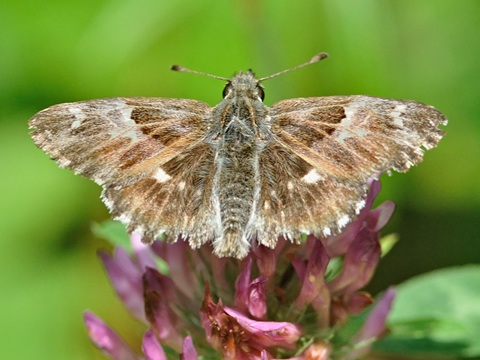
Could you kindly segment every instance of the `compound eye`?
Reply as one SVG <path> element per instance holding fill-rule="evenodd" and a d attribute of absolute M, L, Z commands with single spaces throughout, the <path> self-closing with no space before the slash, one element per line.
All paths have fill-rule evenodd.
<path fill-rule="evenodd" d="M 231 84 L 229 81 L 225 87 L 224 87 L 222 95 L 224 99 L 227 96 L 231 89 Z"/>
<path fill-rule="evenodd" d="M 265 96 L 264 89 L 261 87 L 263 86 L 257 85 L 256 88 L 258 95 L 261 99 L 263 101 Z"/>

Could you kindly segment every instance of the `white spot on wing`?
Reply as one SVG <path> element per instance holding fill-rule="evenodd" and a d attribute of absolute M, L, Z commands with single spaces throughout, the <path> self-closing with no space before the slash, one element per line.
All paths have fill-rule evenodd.
<path fill-rule="evenodd" d="M 79 107 L 73 106 L 72 106 L 68 108 L 68 110 L 71 114 L 75 116 L 76 119 L 81 120 L 85 119 L 86 117 L 86 116 L 83 111 Z"/>
<path fill-rule="evenodd" d="M 345 112 L 345 117 L 341 122 L 342 127 L 350 127 L 353 125 L 353 121 L 354 115 L 357 110 L 356 109 L 351 107 L 352 106 L 345 106 L 344 110 Z"/>
<path fill-rule="evenodd" d="M 120 136 L 130 138 L 134 142 L 138 142 L 138 137 L 136 131 L 136 125 L 135 121 L 131 117 L 132 111 L 132 107 L 126 105 L 124 100 L 120 99 L 116 99 L 115 102 L 120 110 L 117 114 L 115 112 L 116 118 L 115 122 L 119 125 L 113 128 L 108 133 L 113 137 Z"/>
<path fill-rule="evenodd" d="M 80 128 L 81 122 L 80 120 L 76 120 L 74 121 L 73 121 L 71 125 L 71 129 L 77 129 L 79 126 Z"/>
<path fill-rule="evenodd" d="M 404 126 L 402 115 L 405 111 L 407 107 L 405 104 L 399 104 L 401 105 L 396 105 L 394 109 L 390 112 L 390 116 L 393 118 L 395 126 L 396 125 L 402 127 Z"/>
<path fill-rule="evenodd" d="M 171 178 L 171 176 L 166 173 L 162 168 L 158 168 L 158 170 L 157 171 L 153 177 L 155 179 L 160 183 L 164 183 L 170 180 Z"/>
<path fill-rule="evenodd" d="M 303 181 L 309 184 L 315 183 L 322 179 L 322 178 L 315 169 L 311 169 L 302 179 Z"/>
<path fill-rule="evenodd" d="M 123 118 L 124 122 L 128 125 L 135 126 L 136 124 L 134 120 L 132 118 L 131 120 L 132 108 L 126 105 L 125 104 L 121 111 Z"/>
<path fill-rule="evenodd" d="M 181 180 L 183 181 L 181 181 L 178 183 L 178 187 L 180 190 L 184 190 L 186 184 L 185 181 Z"/>
<path fill-rule="evenodd" d="M 270 208 L 270 202 L 267 200 L 265 200 L 264 204 L 264 208 L 265 210 L 269 210 Z"/>
<path fill-rule="evenodd" d="M 345 114 L 345 118 L 342 120 L 340 125 L 337 131 L 337 140 L 344 144 L 344 140 L 353 137 L 363 137 L 367 134 L 365 130 L 358 126 L 354 126 L 355 115 L 358 111 L 357 107 L 358 106 L 354 105 L 344 107 Z"/>
<path fill-rule="evenodd" d="M 81 126 L 82 121 L 86 118 L 86 116 L 83 111 L 79 107 L 73 106 L 71 107 L 69 107 L 68 110 L 72 115 L 74 115 L 76 120 L 72 122 L 71 127 L 72 130 L 77 128 Z"/>

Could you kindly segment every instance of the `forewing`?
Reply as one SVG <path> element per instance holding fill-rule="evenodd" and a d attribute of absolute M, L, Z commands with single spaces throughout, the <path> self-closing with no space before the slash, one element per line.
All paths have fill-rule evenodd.
<path fill-rule="evenodd" d="M 422 159 L 424 149 L 433 148 L 445 133 L 437 128 L 447 123 L 445 117 L 433 107 L 413 101 L 403 101 L 362 96 L 303 98 L 282 101 L 272 106 L 270 113 L 274 141 L 269 144 L 262 155 L 262 198 L 259 204 L 261 217 L 258 229 L 271 236 L 275 231 L 290 236 L 298 236 L 299 231 L 326 235 L 336 232 L 348 222 L 358 211 L 366 191 L 366 179 L 391 170 L 404 171 Z"/>
<path fill-rule="evenodd" d="M 213 154 L 210 146 L 203 141 L 210 118 L 211 109 L 207 104 L 192 100 L 153 98 L 114 98 L 56 105 L 40 112 L 31 119 L 32 137 L 37 145 L 45 151 L 63 167 L 69 168 L 82 175 L 92 179 L 104 187 L 102 198 L 114 216 L 126 224 L 130 232 L 137 230 L 143 234 L 143 241 L 150 242 L 158 235 L 166 230 L 170 240 L 174 241 L 181 233 L 185 236 L 191 235 L 190 242 L 196 247 L 213 235 L 209 220 L 211 210 L 208 199 L 210 195 Z"/>
<path fill-rule="evenodd" d="M 49 154 L 61 167 L 65 167 L 93 180 L 101 185 L 105 184 L 111 187 L 122 187 L 136 182 L 143 178 L 154 175 L 163 164 L 197 144 L 203 137 L 211 109 L 207 104 L 192 100 L 157 98 L 113 98 L 55 105 L 38 113 L 30 120 L 30 126 L 33 130 L 31 135 L 37 146 Z"/>
<path fill-rule="evenodd" d="M 430 106 L 413 101 L 404 101 L 363 96 L 332 97 L 293 99 L 279 102 L 271 108 L 271 114 L 275 139 L 313 166 L 322 173 L 330 175 L 351 184 L 361 182 L 375 174 L 391 170 L 404 171 L 421 160 L 424 152 L 422 148 L 429 149 L 436 145 L 445 133 L 437 127 L 447 123 L 446 118 L 437 110 Z"/>

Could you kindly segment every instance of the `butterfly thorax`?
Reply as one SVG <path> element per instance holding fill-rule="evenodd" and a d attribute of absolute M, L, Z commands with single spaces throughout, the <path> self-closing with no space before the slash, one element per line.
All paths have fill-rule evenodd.
<path fill-rule="evenodd" d="M 268 109 L 262 102 L 257 83 L 252 73 L 241 73 L 236 76 L 227 84 L 224 94 L 224 100 L 213 109 L 213 118 L 222 119 L 221 123 L 213 124 L 215 136 L 212 140 L 215 154 L 215 172 L 212 193 L 212 203 L 217 243 L 214 247 L 217 254 L 221 256 L 230 256 L 236 253 L 247 252 L 253 231 L 260 186 L 259 166 L 259 155 L 268 137 L 268 126 L 265 122 Z"/>

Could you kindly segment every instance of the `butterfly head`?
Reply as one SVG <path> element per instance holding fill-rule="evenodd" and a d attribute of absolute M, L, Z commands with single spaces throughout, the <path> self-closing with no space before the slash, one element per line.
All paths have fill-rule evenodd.
<path fill-rule="evenodd" d="M 252 70 L 248 70 L 246 73 L 240 72 L 232 77 L 227 83 L 223 91 L 223 98 L 227 98 L 239 96 L 247 96 L 256 100 L 263 101 L 265 95 L 264 90 L 260 83 L 256 78 Z"/>

